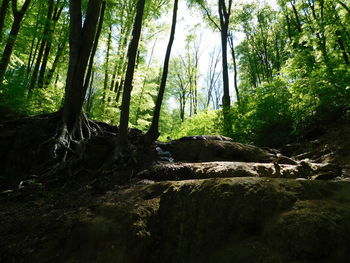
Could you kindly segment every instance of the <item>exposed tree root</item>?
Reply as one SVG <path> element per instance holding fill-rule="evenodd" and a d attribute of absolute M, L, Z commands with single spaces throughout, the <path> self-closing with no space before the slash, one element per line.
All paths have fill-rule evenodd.
<path fill-rule="evenodd" d="M 143 153 L 148 150 L 143 148 L 140 144 L 143 133 L 137 130 L 130 130 L 130 148 L 123 150 L 117 141 L 119 128 L 108 124 L 88 119 L 84 113 L 81 117 L 81 121 L 73 130 L 69 130 L 67 125 L 62 120 L 61 111 L 51 114 L 32 117 L 4 123 L 0 127 L 0 148 L 6 150 L 0 152 L 0 169 L 5 171 L 4 176 L 12 189 L 21 182 L 33 178 L 38 181 L 45 181 L 45 185 L 48 183 L 54 185 L 64 185 L 68 180 L 74 181 L 79 176 L 88 180 L 92 181 L 101 176 L 117 176 L 119 181 L 129 181 L 130 175 L 135 174 L 138 166 L 142 166 L 146 162 L 152 162 L 152 158 L 149 153 Z"/>

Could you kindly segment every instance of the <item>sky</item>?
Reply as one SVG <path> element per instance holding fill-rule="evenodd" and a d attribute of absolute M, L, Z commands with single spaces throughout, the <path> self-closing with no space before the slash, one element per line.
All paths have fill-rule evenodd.
<path fill-rule="evenodd" d="M 200 80 L 200 88 L 205 88 L 204 76 L 209 66 L 209 54 L 215 49 L 221 50 L 220 37 L 220 32 L 208 26 L 207 22 L 204 21 L 202 13 L 200 11 L 193 9 L 189 9 L 187 6 L 186 1 L 180 0 L 179 3 L 178 16 L 175 37 L 171 55 L 172 58 L 177 57 L 183 53 L 185 49 L 185 42 L 186 36 L 191 28 L 198 23 L 199 26 L 196 32 L 200 33 L 198 36 L 202 35 L 201 48 L 201 55 L 199 64 L 200 66 L 199 70 L 201 75 Z M 168 41 L 169 36 L 169 32 L 166 32 L 157 42 L 155 48 L 155 60 L 160 67 L 163 62 Z M 236 0 L 235 2 L 239 5 L 240 3 L 245 4 L 253 2 L 261 4 L 267 3 L 272 6 L 276 6 L 276 0 L 267 0 L 263 1 L 255 0 Z M 159 22 L 165 22 L 171 25 L 172 11 L 171 9 L 168 14 L 161 18 Z M 235 33 L 235 45 L 237 45 L 243 40 L 243 33 Z M 235 99 L 233 85 L 230 85 L 230 94 L 233 99 Z M 229 77 L 233 80 L 233 73 L 231 72 Z M 213 1 L 217 0 L 210 0 Z M 163 51 L 165 52 L 158 52 Z"/>

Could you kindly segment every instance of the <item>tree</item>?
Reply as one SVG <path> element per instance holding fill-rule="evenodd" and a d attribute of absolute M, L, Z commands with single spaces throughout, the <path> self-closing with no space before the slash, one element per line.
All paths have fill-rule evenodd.
<path fill-rule="evenodd" d="M 208 6 L 207 1 L 199 0 L 194 0 L 201 8 L 204 12 L 208 19 L 212 24 L 216 28 L 219 30 L 221 36 L 222 58 L 222 69 L 223 89 L 223 93 L 222 102 L 224 118 L 224 129 L 226 134 L 231 134 L 231 127 L 229 115 L 231 101 L 229 91 L 229 81 L 227 48 L 229 32 L 229 28 L 232 9 L 233 0 L 222 0 L 218 0 L 217 5 L 218 10 L 219 22 L 217 22 L 215 17 L 212 15 L 212 11 Z"/>
<path fill-rule="evenodd" d="M 169 64 L 172 46 L 173 45 L 176 27 L 177 17 L 178 4 L 178 0 L 174 0 L 174 4 L 172 22 L 170 36 L 166 52 L 163 69 L 162 77 L 157 98 L 156 103 L 154 110 L 153 117 L 151 125 L 144 138 L 146 144 L 150 144 L 156 140 L 160 136 L 159 129 L 159 123 L 160 113 L 164 95 L 168 73 L 169 68 Z"/>
<path fill-rule="evenodd" d="M 98 22 L 101 15 L 101 8 L 102 0 L 89 0 L 86 13 L 83 20 L 82 7 L 82 0 L 70 0 L 70 33 L 69 37 L 70 41 L 69 64 L 66 83 L 62 120 L 62 128 L 59 137 L 59 143 L 68 148 L 73 139 L 74 140 L 80 141 L 90 134 L 90 130 L 85 116 L 83 113 L 82 108 L 86 92 L 86 87 L 84 87 L 84 78 L 94 41 Z"/>
<path fill-rule="evenodd" d="M 3 31 L 5 19 L 7 12 L 10 0 L 3 0 L 0 8 L 0 44 L 2 41 Z"/>
<path fill-rule="evenodd" d="M 3 79 L 9 64 L 10 60 L 13 50 L 21 25 L 21 23 L 27 10 L 28 10 L 31 0 L 25 0 L 20 10 L 18 10 L 17 4 L 17 0 L 12 0 L 12 4 L 13 22 L 11 28 L 3 54 L 0 63 L 0 88 L 2 85 Z"/>
<path fill-rule="evenodd" d="M 145 0 L 139 0 L 137 6 L 137 12 L 135 18 L 132 35 L 132 40 L 131 40 L 128 52 L 128 65 L 125 77 L 124 88 L 120 117 L 119 138 L 119 142 L 122 147 L 127 146 L 128 142 L 128 127 L 130 111 L 130 105 L 131 93 L 133 85 L 133 79 L 138 48 L 142 27 L 143 13 L 144 15 Z"/>
<path fill-rule="evenodd" d="M 185 110 L 189 95 L 189 85 L 191 85 L 187 77 L 187 69 L 185 64 L 184 66 L 183 59 L 181 58 L 175 58 L 170 61 L 171 70 L 169 73 L 169 80 L 170 92 L 176 99 L 179 104 L 179 116 L 182 122 L 185 120 Z"/>
<path fill-rule="evenodd" d="M 214 51 L 210 53 L 209 58 L 209 64 L 206 78 L 207 92 L 207 102 L 206 106 L 208 109 L 210 102 L 211 101 L 212 101 L 214 109 L 219 109 L 219 103 L 215 103 L 218 101 L 214 98 L 214 94 L 218 94 L 217 89 L 218 91 L 218 83 L 219 73 L 217 70 L 218 65 L 220 61 L 220 56 L 219 52 L 216 52 L 216 50 L 212 50 Z"/>
<path fill-rule="evenodd" d="M 56 25 L 60 17 L 66 2 L 61 3 L 61 0 L 50 0 L 48 3 L 47 15 L 42 35 L 40 47 L 37 56 L 36 61 L 32 75 L 29 87 L 29 93 L 30 95 L 37 83 L 39 88 L 43 88 L 45 75 L 50 53 L 52 48 L 53 37 L 55 30 Z"/>

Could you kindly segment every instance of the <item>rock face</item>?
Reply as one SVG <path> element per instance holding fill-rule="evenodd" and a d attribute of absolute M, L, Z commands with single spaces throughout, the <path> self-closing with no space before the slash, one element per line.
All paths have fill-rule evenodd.
<path fill-rule="evenodd" d="M 302 263 L 321 262 L 348 262 L 350 255 L 350 183 L 324 181 L 303 181 L 249 177 L 251 178 L 224 178 L 156 183 L 126 187 L 108 192 L 91 203 L 84 205 L 71 205 L 60 202 L 59 197 L 54 197 L 56 204 L 49 214 L 39 211 L 48 204 L 42 203 L 35 208 L 5 210 L 0 205 L 0 233 L 2 237 L 0 241 L 0 262 L 108 262 L 124 263 L 143 262 L 147 263 L 176 262 L 222 263 L 231 262 L 298 262 Z M 9 224 L 9 218 L 16 218 L 16 225 Z M 24 213 L 32 213 L 35 209 L 35 218 Z"/>

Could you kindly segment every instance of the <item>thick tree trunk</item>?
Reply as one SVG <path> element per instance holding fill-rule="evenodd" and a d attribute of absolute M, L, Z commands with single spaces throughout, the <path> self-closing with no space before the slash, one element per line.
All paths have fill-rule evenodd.
<path fill-rule="evenodd" d="M 83 27 L 82 24 L 81 0 L 70 0 L 70 57 L 67 77 L 63 111 L 63 130 L 67 132 L 70 136 L 80 140 L 84 138 L 82 127 L 82 108 L 85 97 L 86 91 L 84 87 L 84 79 L 96 32 L 98 20 L 100 15 L 100 11 L 102 0 L 91 0 L 88 2 L 88 6 Z"/>
<path fill-rule="evenodd" d="M 128 142 L 128 127 L 130 111 L 130 105 L 131 93 L 133 86 L 133 80 L 136 60 L 139 42 L 141 34 L 143 17 L 145 4 L 145 0 L 139 0 L 137 4 L 137 10 L 134 23 L 132 35 L 132 40 L 131 40 L 128 52 L 128 65 L 125 77 L 125 81 L 124 85 L 122 101 L 120 119 L 119 141 L 122 146 L 127 146 Z"/>
<path fill-rule="evenodd" d="M 0 43 L 2 42 L 2 38 L 3 34 L 4 26 L 5 19 L 7 12 L 10 0 L 3 0 L 0 8 Z"/>
<path fill-rule="evenodd" d="M 178 0 L 174 0 L 174 4 L 171 30 L 170 37 L 167 48 L 164 63 L 162 77 L 160 86 L 157 98 L 151 125 L 145 136 L 145 140 L 146 144 L 150 144 L 156 140 L 159 136 L 159 125 L 160 113 L 164 95 L 166 84 L 168 72 L 170 58 L 172 46 L 173 45 L 176 27 L 177 20 Z"/>
<path fill-rule="evenodd" d="M 20 29 L 21 23 L 26 12 L 31 2 L 31 0 L 26 0 L 23 5 L 20 11 L 17 10 L 17 0 L 13 0 L 12 4 L 13 14 L 14 18 L 9 36 L 0 62 L 0 87 L 2 86 L 2 82 L 8 66 L 10 61 L 10 60 L 17 37 Z"/>

